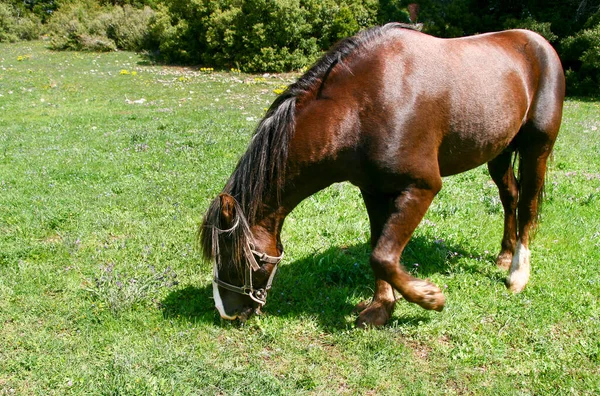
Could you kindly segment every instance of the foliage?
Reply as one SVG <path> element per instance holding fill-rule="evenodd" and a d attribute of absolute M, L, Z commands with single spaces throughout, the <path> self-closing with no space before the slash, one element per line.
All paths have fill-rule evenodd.
<path fill-rule="evenodd" d="M 600 10 L 594 16 L 590 17 L 583 30 L 574 35 L 561 40 L 560 47 L 561 58 L 566 68 L 567 81 L 571 94 L 587 95 L 600 92 Z"/>
<path fill-rule="evenodd" d="M 108 39 L 102 26 L 94 21 L 102 13 L 102 9 L 94 0 L 86 0 L 84 1 L 66 4 L 53 14 L 48 23 L 48 29 L 50 33 L 50 46 L 52 49 L 67 50 L 86 50 L 108 51 L 117 49 L 114 42 Z"/>
<path fill-rule="evenodd" d="M 348 1 L 340 0 L 285 0 L 197 1 L 166 0 L 156 15 L 151 28 L 152 41 L 159 50 L 158 57 L 166 62 L 204 63 L 223 68 L 237 67 L 245 71 L 284 71 L 301 68 L 313 61 L 321 52 L 340 39 L 367 27 L 377 24 L 378 6 L 375 0 Z"/>
<path fill-rule="evenodd" d="M 457 37 L 472 34 L 472 32 L 477 31 L 480 22 L 479 17 L 480 11 L 473 7 L 473 0 L 444 1 L 442 0 L 424 0 L 418 2 L 420 7 L 418 22 L 424 23 L 424 31 L 430 34 L 440 37 Z M 411 1 L 406 0 L 401 4 L 408 5 Z"/>
<path fill-rule="evenodd" d="M 129 6 L 136 8 L 143 8 L 147 6 L 153 8 L 159 4 L 160 0 L 99 0 L 100 4 L 104 5 L 113 6 L 118 6 L 122 7 Z"/>
<path fill-rule="evenodd" d="M 408 11 L 406 6 L 402 4 L 402 0 L 379 0 L 378 15 L 377 19 L 379 24 L 385 24 L 391 22 L 411 23 Z"/>
<path fill-rule="evenodd" d="M 0 42 L 14 42 L 20 40 L 32 40 L 38 38 L 41 31 L 40 22 L 35 15 L 22 16 L 17 8 L 6 2 L 0 0 Z"/>
<path fill-rule="evenodd" d="M 48 24 L 51 40 L 51 48 L 63 50 L 77 50 L 110 51 L 118 49 L 139 51 L 143 49 L 148 32 L 148 24 L 154 13 L 151 8 L 136 9 L 128 5 L 109 7 L 102 7 L 92 0 L 65 4 L 51 17 Z"/>
<path fill-rule="evenodd" d="M 125 50 L 135 51 L 139 51 L 145 47 L 148 33 L 149 22 L 154 15 L 154 11 L 147 6 L 141 9 L 136 9 L 127 4 L 122 7 L 116 6 L 98 17 L 99 21 L 105 28 L 106 36 L 114 41 L 117 48 Z"/>
<path fill-rule="evenodd" d="M 526 17 L 528 18 L 520 20 L 518 19 L 510 18 L 505 21 L 504 26 L 507 29 L 512 29 L 516 28 L 521 29 L 527 29 L 535 32 L 539 34 L 544 37 L 547 41 L 551 42 L 555 42 L 559 37 L 551 31 L 551 22 L 539 22 L 531 17 Z"/>
<path fill-rule="evenodd" d="M 1 2 L 9 4 L 17 10 L 19 17 L 28 17 L 33 20 L 45 23 L 55 10 L 59 8 L 61 4 L 63 4 L 67 1 L 73 1 L 71 0 L 2 0 Z"/>

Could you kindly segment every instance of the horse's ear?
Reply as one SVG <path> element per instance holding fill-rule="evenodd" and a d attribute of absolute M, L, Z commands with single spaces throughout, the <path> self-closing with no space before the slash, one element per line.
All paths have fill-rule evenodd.
<path fill-rule="evenodd" d="M 223 223 L 225 228 L 231 228 L 235 214 L 235 199 L 230 195 L 226 193 L 223 193 L 219 195 L 221 207 L 221 219 Z"/>

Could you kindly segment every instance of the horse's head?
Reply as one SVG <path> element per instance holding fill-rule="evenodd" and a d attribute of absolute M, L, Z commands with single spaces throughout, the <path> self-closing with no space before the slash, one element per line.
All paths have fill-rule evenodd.
<path fill-rule="evenodd" d="M 238 202 L 230 194 L 222 193 L 214 200 L 206 214 L 200 232 L 201 243 L 205 257 L 213 261 L 213 295 L 216 307 L 222 318 L 232 320 L 237 318 L 244 321 L 254 312 L 259 310 L 266 302 L 267 293 L 270 288 L 277 266 L 283 255 L 271 256 L 265 252 L 270 251 L 282 251 L 275 246 L 270 246 L 270 238 L 266 238 L 262 235 L 254 236 Z"/>

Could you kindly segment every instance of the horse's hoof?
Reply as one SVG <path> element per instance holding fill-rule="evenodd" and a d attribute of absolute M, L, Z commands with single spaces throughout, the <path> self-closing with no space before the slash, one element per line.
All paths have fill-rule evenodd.
<path fill-rule="evenodd" d="M 510 273 L 505 282 L 507 288 L 514 293 L 518 293 L 524 290 L 528 282 L 529 278 L 529 274 L 525 274 L 518 272 Z"/>
<path fill-rule="evenodd" d="M 391 314 L 393 310 L 394 302 L 386 303 L 376 302 L 372 302 L 364 309 L 363 309 L 356 321 L 356 327 L 361 328 L 380 327 L 386 324 L 390 318 Z M 367 302 L 362 302 L 357 305 L 357 309 L 363 304 Z"/>
<path fill-rule="evenodd" d="M 423 308 L 429 310 L 442 311 L 445 304 L 445 297 L 439 288 L 430 282 L 421 280 L 416 280 L 411 282 L 411 286 L 412 286 L 417 298 L 410 302 L 415 302 Z"/>
<path fill-rule="evenodd" d="M 510 252 L 504 252 L 499 254 L 496 260 L 497 267 L 503 270 L 508 270 L 510 267 L 512 262 L 513 256 Z"/>
<path fill-rule="evenodd" d="M 362 301 L 356 305 L 353 311 L 355 313 L 359 313 L 368 308 L 371 303 L 371 300 L 364 300 Z"/>

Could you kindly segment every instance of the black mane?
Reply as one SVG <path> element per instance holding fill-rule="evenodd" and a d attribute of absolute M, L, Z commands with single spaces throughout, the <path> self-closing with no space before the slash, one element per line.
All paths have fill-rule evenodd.
<path fill-rule="evenodd" d="M 248 228 L 258 220 L 262 204 L 273 193 L 278 203 L 284 186 L 289 143 L 295 131 L 295 113 L 297 101 L 317 89 L 317 100 L 327 78 L 334 68 L 346 58 L 367 44 L 384 35 L 386 31 L 396 28 L 406 28 L 411 26 L 397 23 L 393 23 L 367 30 L 339 42 L 313 65 L 308 71 L 276 98 L 259 124 L 253 136 L 248 149 L 239 161 L 236 168 L 222 191 L 234 197 L 243 213 L 237 213 L 244 221 L 239 223 L 244 225 L 235 238 L 239 244 L 246 243 L 245 236 L 251 235 Z M 214 228 L 229 228 L 221 223 L 221 215 L 220 200 L 218 196 L 209 207 L 199 231 L 201 244 L 205 258 L 211 261 L 218 253 L 218 239 L 215 239 Z M 242 265 L 241 254 L 233 259 L 236 265 Z M 233 249 L 241 253 L 245 246 L 238 246 Z"/>

